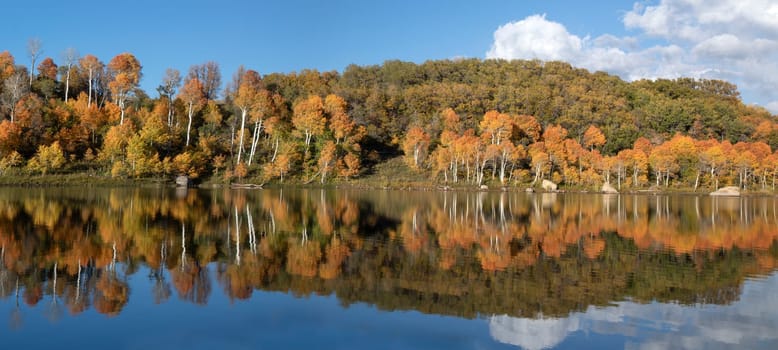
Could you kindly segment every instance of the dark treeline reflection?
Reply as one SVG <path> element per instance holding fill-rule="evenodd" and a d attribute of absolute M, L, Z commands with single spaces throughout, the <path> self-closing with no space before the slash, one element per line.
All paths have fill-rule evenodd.
<path fill-rule="evenodd" d="M 148 275 L 148 285 L 133 284 L 133 288 L 149 288 L 157 304 L 174 297 L 204 305 L 215 290 L 221 290 L 233 300 L 250 298 L 255 290 L 288 292 L 296 295 L 335 294 L 343 304 L 366 302 L 384 309 L 406 309 L 470 317 L 497 313 L 525 317 L 560 315 L 620 300 L 726 304 L 738 299 L 745 278 L 772 272 L 778 260 L 778 200 L 772 197 L 718 198 L 691 196 L 613 196 L 562 194 L 415 192 L 277 189 L 254 191 L 215 190 L 178 192 L 164 189 L 5 189 L 0 189 L 0 244 L 3 250 L 0 271 L 0 298 L 17 306 L 45 304 L 53 310 L 68 310 L 75 315 L 91 308 L 107 315 L 117 315 L 130 300 L 129 276 L 136 274 Z"/>

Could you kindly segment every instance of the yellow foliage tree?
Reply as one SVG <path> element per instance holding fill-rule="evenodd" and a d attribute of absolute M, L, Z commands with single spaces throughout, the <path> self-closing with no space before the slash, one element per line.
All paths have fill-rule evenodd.
<path fill-rule="evenodd" d="M 56 141 L 48 146 L 43 145 L 39 146 L 35 155 L 28 163 L 27 167 L 30 171 L 39 172 L 45 175 L 50 171 L 60 169 L 65 164 L 66 160 L 63 152 L 58 142 Z"/>

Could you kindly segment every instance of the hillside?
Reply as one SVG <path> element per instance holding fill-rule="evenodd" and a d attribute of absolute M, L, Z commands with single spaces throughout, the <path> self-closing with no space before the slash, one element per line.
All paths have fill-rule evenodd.
<path fill-rule="evenodd" d="M 537 184 L 540 179 L 551 179 L 566 186 L 595 186 L 605 181 L 636 187 L 655 185 L 690 187 L 715 187 L 724 182 L 762 190 L 771 187 L 777 166 L 778 128 L 777 118 L 761 108 L 742 104 L 736 86 L 725 81 L 688 79 L 627 82 L 603 72 L 592 73 L 561 62 L 481 60 L 431 61 L 420 64 L 392 60 L 376 66 L 348 66 L 342 73 L 307 70 L 297 73 L 264 75 L 241 68 L 221 92 L 221 73 L 215 61 L 192 66 L 186 75 L 171 69 L 153 97 L 138 88 L 143 65 L 130 53 L 119 54 L 106 64 L 88 54 L 71 66 L 58 66 L 52 59 L 43 59 L 29 83 L 27 70 L 5 51 L 0 54 L 0 170 L 5 175 L 85 172 L 122 178 L 166 177 L 178 174 L 218 181 L 324 182 L 345 181 L 374 174 L 379 164 L 404 154 L 410 169 L 434 176 L 437 182 L 481 185 L 488 182 L 517 185 Z"/>

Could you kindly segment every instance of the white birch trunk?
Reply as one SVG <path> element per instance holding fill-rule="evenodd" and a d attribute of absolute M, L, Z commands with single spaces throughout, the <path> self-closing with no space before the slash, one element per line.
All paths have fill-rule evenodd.
<path fill-rule="evenodd" d="M 253 135 L 251 148 L 248 163 L 248 165 L 251 165 L 256 149 L 259 140 L 259 136 L 261 132 L 263 124 L 263 120 L 261 119 L 255 123 L 254 133 Z"/>
<path fill-rule="evenodd" d="M 239 164 L 241 162 L 241 158 L 243 147 L 244 132 L 245 126 L 245 122 L 247 114 L 248 109 L 249 108 L 245 107 L 241 109 L 241 126 L 239 134 L 239 140 L 238 153 L 237 160 L 236 164 Z"/>
<path fill-rule="evenodd" d="M 193 101 L 189 101 L 188 116 L 188 122 L 186 134 L 186 142 L 185 146 L 188 147 L 190 143 L 190 136 L 191 128 L 193 117 Z"/>

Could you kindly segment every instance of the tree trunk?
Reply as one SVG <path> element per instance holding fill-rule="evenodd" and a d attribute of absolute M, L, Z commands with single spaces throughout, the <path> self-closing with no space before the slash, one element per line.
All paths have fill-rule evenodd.
<path fill-rule="evenodd" d="M 124 92 L 120 91 L 117 98 L 116 97 L 117 104 L 120 109 L 120 125 L 123 125 L 123 121 L 125 116 L 125 99 Z"/>
<path fill-rule="evenodd" d="M 88 89 L 88 107 L 91 107 L 92 96 L 93 84 L 93 70 L 91 69 L 89 70 Z"/>
<path fill-rule="evenodd" d="M 505 183 L 505 171 L 507 164 L 507 160 L 505 155 L 504 154 L 501 158 L 500 167 L 500 172 L 499 176 L 500 182 L 503 186 Z"/>
<path fill-rule="evenodd" d="M 305 154 L 307 158 L 310 143 L 311 142 L 311 138 L 312 136 L 310 131 L 309 130 L 305 130 L 305 146 L 306 144 L 305 150 Z"/>
<path fill-rule="evenodd" d="M 173 125 L 173 111 L 174 107 L 173 103 L 173 99 L 171 95 L 168 95 L 168 112 L 167 125 L 170 129 Z"/>
<path fill-rule="evenodd" d="M 64 100 L 67 104 L 68 101 L 69 93 L 69 84 L 70 78 L 71 68 L 72 67 L 68 66 L 66 77 L 65 97 Z"/>
<path fill-rule="evenodd" d="M 239 143 L 237 159 L 237 164 L 241 163 L 241 158 L 243 147 L 244 132 L 245 126 L 245 122 L 247 114 L 248 109 L 246 108 L 241 108 L 241 126 L 239 134 Z"/>
<path fill-rule="evenodd" d="M 259 140 L 259 135 L 261 131 L 263 122 L 261 119 L 255 123 L 255 128 L 253 136 L 248 165 L 251 165 L 256 150 L 257 144 Z"/>
<path fill-rule="evenodd" d="M 718 182 L 716 177 L 715 176 L 715 169 L 716 168 L 712 167 L 711 168 L 710 174 L 712 183 L 716 184 L 714 190 L 718 190 Z"/>
<path fill-rule="evenodd" d="M 276 135 L 275 142 L 275 143 L 273 155 L 271 161 L 271 163 L 274 163 L 276 158 L 279 146 L 279 141 L 277 136 Z"/>
<path fill-rule="evenodd" d="M 190 143 L 190 136 L 191 128 L 193 117 L 193 102 L 191 101 L 189 102 L 188 115 L 188 121 L 186 135 L 186 140 L 185 147 L 188 147 Z"/>
<path fill-rule="evenodd" d="M 451 164 L 451 177 L 455 178 L 454 179 L 454 183 L 460 182 L 459 181 L 459 163 L 455 157 L 454 160 Z"/>
<path fill-rule="evenodd" d="M 239 267 L 241 258 L 240 255 L 240 244 L 241 246 L 240 237 L 240 224 L 238 216 L 238 209 L 236 205 L 235 208 L 235 223 L 236 227 L 235 231 L 236 249 L 235 257 L 236 263 Z"/>
<path fill-rule="evenodd" d="M 186 264 L 186 250 L 185 239 L 186 241 L 185 225 L 183 221 L 182 221 L 181 225 L 182 229 L 181 236 L 181 245 L 182 249 L 181 262 L 181 269 L 183 270 Z"/>

